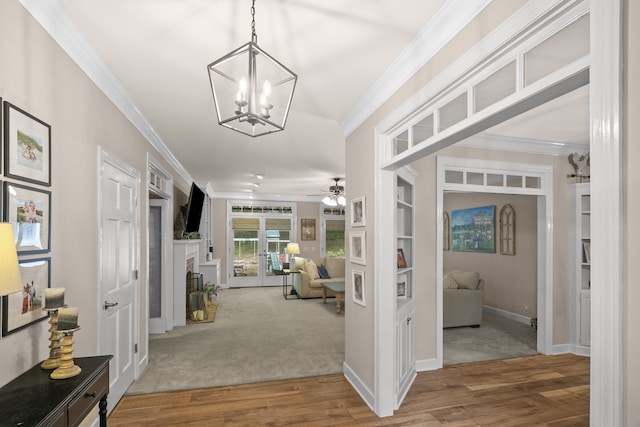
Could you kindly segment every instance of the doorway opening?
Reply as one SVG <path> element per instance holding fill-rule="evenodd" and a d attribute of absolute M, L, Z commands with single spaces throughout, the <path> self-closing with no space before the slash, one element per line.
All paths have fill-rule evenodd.
<path fill-rule="evenodd" d="M 228 283 L 230 287 L 247 287 L 278 286 L 282 284 L 282 276 L 285 265 L 288 261 L 287 244 L 294 241 L 295 213 L 296 208 L 295 204 L 275 204 L 263 203 L 259 206 L 247 205 L 242 206 L 229 201 L 228 206 L 228 260 Z"/>

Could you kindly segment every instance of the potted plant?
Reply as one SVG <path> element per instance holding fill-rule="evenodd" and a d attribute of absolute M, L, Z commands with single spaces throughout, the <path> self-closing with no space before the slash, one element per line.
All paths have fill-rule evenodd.
<path fill-rule="evenodd" d="M 176 216 L 174 223 L 174 238 L 177 240 L 181 240 L 186 227 L 185 222 L 184 216 L 180 210 Z"/>
<path fill-rule="evenodd" d="M 204 291 L 206 292 L 210 302 L 212 303 L 216 303 L 218 298 L 218 292 L 220 291 L 221 287 L 218 285 L 208 282 L 204 284 Z"/>

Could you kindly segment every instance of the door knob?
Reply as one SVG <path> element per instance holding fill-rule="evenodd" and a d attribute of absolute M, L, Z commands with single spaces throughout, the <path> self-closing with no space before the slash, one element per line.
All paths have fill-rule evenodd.
<path fill-rule="evenodd" d="M 118 302 L 112 303 L 105 301 L 104 304 L 104 310 L 106 310 L 111 307 L 117 306 L 118 304 Z"/>

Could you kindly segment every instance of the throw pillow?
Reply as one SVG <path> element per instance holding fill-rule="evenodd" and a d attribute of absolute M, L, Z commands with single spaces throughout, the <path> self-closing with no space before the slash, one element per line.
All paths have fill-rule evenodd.
<path fill-rule="evenodd" d="M 308 260 L 305 262 L 305 266 L 304 270 L 309 274 L 311 280 L 319 279 L 320 277 L 318 273 L 318 269 L 317 266 L 313 260 Z"/>
<path fill-rule="evenodd" d="M 295 260 L 294 266 L 294 270 L 299 271 L 304 270 L 306 259 L 302 257 L 296 257 Z"/>
<path fill-rule="evenodd" d="M 326 268 L 324 265 L 319 265 L 321 266 L 317 266 L 318 272 L 319 275 L 321 279 L 328 279 L 332 278 L 330 277 Z"/>
<path fill-rule="evenodd" d="M 459 287 L 457 282 L 452 278 L 450 273 L 446 272 L 443 278 L 443 288 L 446 289 L 458 289 Z"/>
<path fill-rule="evenodd" d="M 458 283 L 458 287 L 461 288 L 475 290 L 477 289 L 479 281 L 479 274 L 476 272 L 466 272 L 462 271 L 452 270 L 451 273 L 452 278 Z"/>

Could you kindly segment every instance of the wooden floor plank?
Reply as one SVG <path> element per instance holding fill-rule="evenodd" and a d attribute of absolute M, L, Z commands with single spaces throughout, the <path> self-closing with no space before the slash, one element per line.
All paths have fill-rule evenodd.
<path fill-rule="evenodd" d="M 538 356 L 517 359 L 474 363 L 450 366 L 440 370 L 419 373 L 403 404 L 392 417 L 379 418 L 372 412 L 342 375 L 335 375 L 216 388 L 123 397 L 109 417 L 109 426 L 318 426 L 421 426 L 432 427 L 525 426 L 569 427 L 589 425 L 589 358 L 572 355 Z"/>

